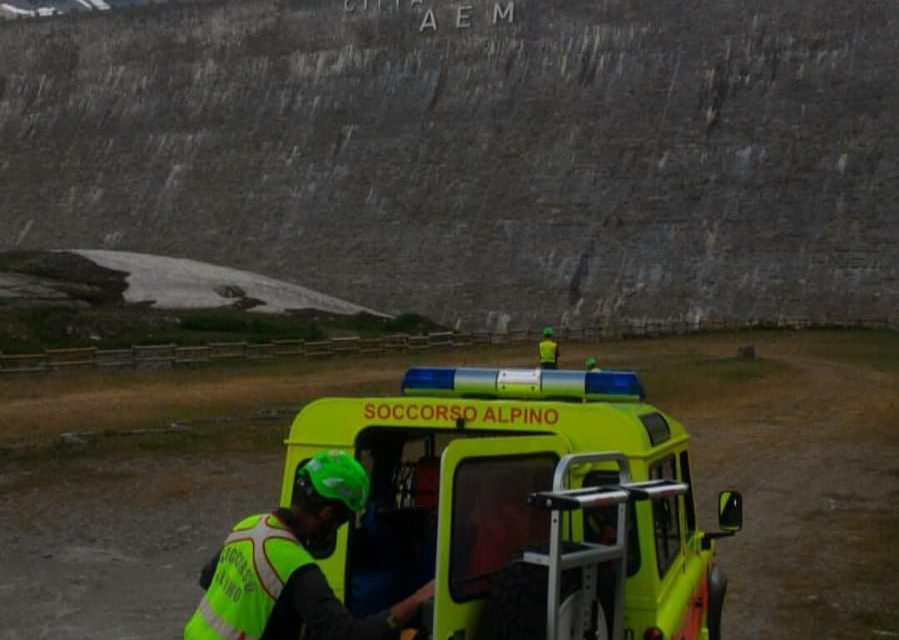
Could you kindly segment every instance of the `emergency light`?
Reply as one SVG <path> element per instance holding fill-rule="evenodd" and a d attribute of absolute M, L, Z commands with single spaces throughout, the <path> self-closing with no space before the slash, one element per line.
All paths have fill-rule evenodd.
<path fill-rule="evenodd" d="M 528 369 L 500 369 L 425 367 L 412 367 L 406 372 L 402 384 L 403 395 L 420 396 L 476 397 L 629 401 L 642 400 L 645 395 L 637 373 L 630 371 L 589 371 Z"/>

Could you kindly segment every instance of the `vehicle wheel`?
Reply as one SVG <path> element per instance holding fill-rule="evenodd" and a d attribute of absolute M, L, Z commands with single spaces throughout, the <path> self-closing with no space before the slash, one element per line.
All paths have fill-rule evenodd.
<path fill-rule="evenodd" d="M 516 560 L 507 566 L 501 573 L 488 594 L 476 637 L 477 640 L 546 640 L 547 608 L 547 568 Z M 578 568 L 563 572 L 561 583 L 561 593 L 560 620 L 567 621 L 569 632 L 562 631 L 561 639 L 584 638 L 578 614 L 583 597 L 581 589 L 581 573 Z M 606 626 L 601 607 L 597 607 L 600 617 L 596 639 L 603 640 L 607 637 Z"/>
<path fill-rule="evenodd" d="M 716 563 L 709 572 L 709 597 L 708 626 L 710 640 L 721 640 L 721 627 L 722 613 L 727 585 L 727 580 L 719 566 Z"/>
<path fill-rule="evenodd" d="M 559 609 L 559 620 L 560 638 L 566 640 L 582 640 L 588 637 L 584 630 L 584 622 L 583 609 L 587 591 L 577 590 L 569 596 L 563 599 Z M 609 640 L 606 619 L 601 605 L 594 610 L 594 618 L 595 632 L 589 638 L 593 640 Z"/>

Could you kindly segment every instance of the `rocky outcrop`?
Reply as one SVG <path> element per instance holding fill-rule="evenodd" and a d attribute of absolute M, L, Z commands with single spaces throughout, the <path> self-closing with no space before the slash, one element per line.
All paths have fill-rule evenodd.
<path fill-rule="evenodd" d="M 102 267 L 81 256 L 64 252 L 23 252 L 0 255 L 0 310 L 15 308 L 32 308 L 40 306 L 62 306 L 75 308 L 98 307 L 121 307 L 124 303 L 123 293 L 127 288 L 126 277 L 127 273 Z"/>
<path fill-rule="evenodd" d="M 0 32 L 0 249 L 94 247 L 185 257 L 261 272 L 389 312 L 412 309 L 445 324 L 472 327 L 598 324 L 607 319 L 775 319 L 788 315 L 822 321 L 896 317 L 899 229 L 896 212 L 899 82 L 894 61 L 899 50 L 899 5 L 889 0 L 847 4 L 833 0 L 764 0 L 651 3 L 616 0 L 469 0 L 233 0 L 3 24 Z"/>

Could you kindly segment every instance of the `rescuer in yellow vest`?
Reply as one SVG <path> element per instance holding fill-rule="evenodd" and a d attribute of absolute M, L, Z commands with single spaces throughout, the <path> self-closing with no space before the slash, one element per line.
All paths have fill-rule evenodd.
<path fill-rule="evenodd" d="M 184 640 L 296 640 L 302 632 L 310 640 L 384 640 L 397 637 L 400 629 L 408 623 L 424 601 L 434 595 L 434 581 L 430 582 L 388 610 L 356 620 L 335 596 L 309 550 L 332 540 L 340 526 L 351 521 L 355 513 L 364 510 L 369 490 L 369 479 L 361 464 L 344 451 L 329 451 L 317 455 L 298 469 L 291 507 L 246 518 L 236 525 L 217 556 L 204 568 L 200 582 L 206 593 L 184 630 Z"/>
<path fill-rule="evenodd" d="M 558 345 L 553 339 L 553 330 L 550 326 L 543 329 L 543 339 L 538 345 L 540 361 L 540 367 L 544 369 L 557 369 L 559 356 L 559 349 Z"/>

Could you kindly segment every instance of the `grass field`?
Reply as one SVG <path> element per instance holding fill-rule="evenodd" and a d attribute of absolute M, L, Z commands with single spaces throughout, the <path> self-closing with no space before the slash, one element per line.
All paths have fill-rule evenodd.
<path fill-rule="evenodd" d="M 230 362 L 183 370 L 58 373 L 0 379 L 0 447 L 47 444 L 70 431 L 99 436 L 138 430 L 160 430 L 160 437 L 195 443 L 207 435 L 219 440 L 228 431 L 240 432 L 252 425 L 261 432 L 285 430 L 284 417 L 314 398 L 326 395 L 382 395 L 398 392 L 403 370 L 414 364 L 489 366 L 533 366 L 533 347 L 497 347 L 370 358 L 344 358 L 331 361 L 287 360 Z M 640 373 L 650 401 L 683 419 L 739 419 L 747 415 L 783 423 L 824 415 L 883 421 L 895 410 L 896 381 L 899 370 L 899 335 L 884 332 L 768 332 L 696 335 L 673 338 L 562 345 L 562 367 L 578 368 L 588 355 L 596 355 L 602 368 L 635 369 Z M 846 382 L 856 382 L 862 374 L 879 393 L 877 402 L 840 398 L 841 381 L 837 373 L 831 374 L 834 390 L 809 405 L 798 406 L 791 400 L 806 386 L 803 370 L 825 363 L 845 368 Z M 736 359 L 738 346 L 756 344 L 757 360 Z M 173 424 L 194 426 L 182 436 L 168 428 Z M 278 442 L 274 436 L 261 442 Z"/>

